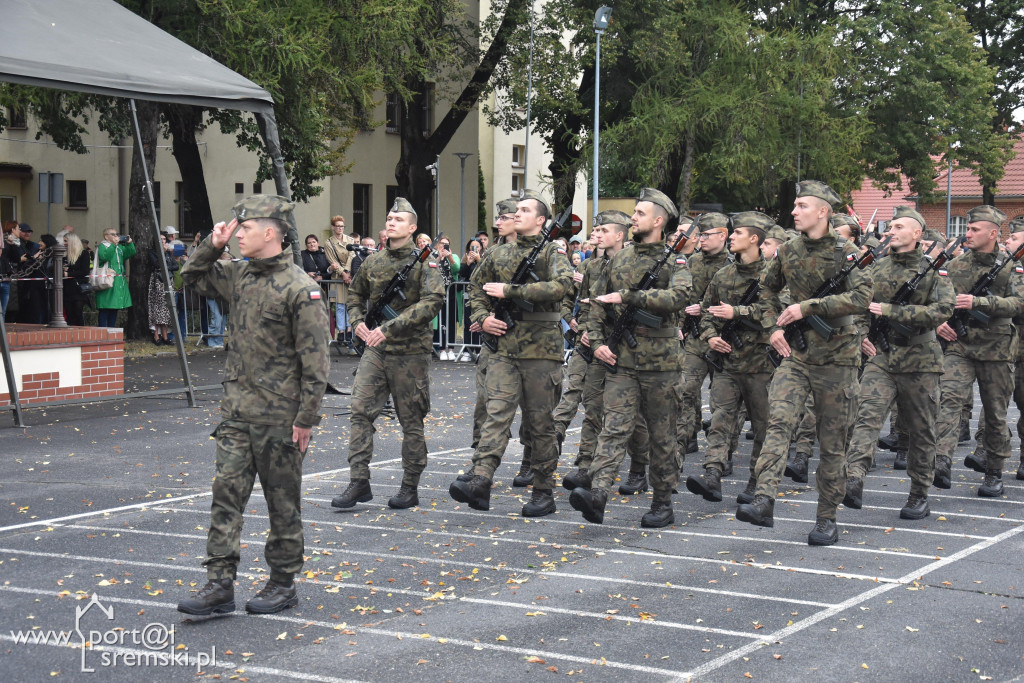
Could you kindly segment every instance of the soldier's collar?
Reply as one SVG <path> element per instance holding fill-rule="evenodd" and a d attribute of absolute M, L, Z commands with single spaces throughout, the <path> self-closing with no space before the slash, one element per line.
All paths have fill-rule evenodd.
<path fill-rule="evenodd" d="M 290 250 L 286 250 L 274 256 L 262 258 L 251 258 L 248 262 L 248 267 L 260 273 L 283 269 L 287 267 L 293 262 L 292 258 L 292 254 Z"/>
<path fill-rule="evenodd" d="M 391 247 L 389 241 L 387 249 L 388 253 L 392 255 L 402 257 L 410 254 L 415 246 L 410 238 L 402 247 L 394 248 Z"/>

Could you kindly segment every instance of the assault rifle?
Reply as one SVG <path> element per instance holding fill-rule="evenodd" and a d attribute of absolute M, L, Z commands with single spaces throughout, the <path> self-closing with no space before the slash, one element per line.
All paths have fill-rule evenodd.
<path fill-rule="evenodd" d="M 953 253 L 960 247 L 967 237 L 963 236 L 949 245 L 946 250 L 941 252 L 923 268 L 918 270 L 911 279 L 903 283 L 888 303 L 895 305 L 906 305 L 924 278 L 930 271 L 939 269 L 953 257 Z M 894 332 L 904 337 L 910 337 L 914 335 L 914 330 L 885 316 L 874 316 L 868 334 L 868 339 L 881 351 L 886 353 L 890 351 L 889 333 Z"/>
<path fill-rule="evenodd" d="M 638 343 L 633 333 L 637 323 L 653 329 L 661 327 L 662 318 L 647 312 L 630 303 L 616 321 L 611 332 L 605 340 L 605 345 L 614 351 L 623 339 L 630 348 L 636 348 Z M 681 234 L 674 244 L 666 244 L 663 253 L 644 275 L 635 291 L 645 291 L 651 289 L 657 282 L 660 272 L 670 257 L 681 252 L 696 227 L 694 222 L 689 230 Z M 593 350 L 587 347 L 580 347 L 580 355 L 589 363 L 594 359 Z M 600 361 L 612 374 L 617 372 L 616 366 Z"/>
<path fill-rule="evenodd" d="M 1024 243 L 1014 252 L 1001 259 L 1002 254 L 997 258 L 995 264 L 984 274 L 978 280 L 967 293 L 973 296 L 987 296 L 990 288 L 1004 266 L 1011 262 L 1018 262 L 1024 255 Z M 987 314 L 973 309 L 957 309 L 948 323 L 960 339 L 965 338 L 968 334 L 967 325 L 972 319 L 982 326 L 987 326 L 992 318 Z"/>
<path fill-rule="evenodd" d="M 367 312 L 364 323 L 368 330 L 372 330 L 380 326 L 383 322 L 396 318 L 399 314 L 390 305 L 397 295 L 404 302 L 407 298 L 403 288 L 412 269 L 419 263 L 427 260 L 432 254 L 437 243 L 443 238 L 443 234 L 439 234 L 434 245 L 428 246 L 418 250 L 414 249 L 408 263 L 394 275 L 382 291 L 381 295 Z M 361 357 L 365 349 L 365 342 L 356 336 L 354 340 L 353 348 Z"/>
<path fill-rule="evenodd" d="M 876 248 L 868 251 L 858 258 L 853 260 L 837 274 L 825 280 L 815 291 L 810 298 L 818 299 L 832 295 L 839 289 L 854 269 L 862 269 L 870 265 L 889 244 L 891 237 L 887 235 Z M 835 329 L 820 316 L 816 314 L 803 319 L 792 322 L 784 327 L 786 339 L 792 347 L 800 351 L 804 351 L 808 348 L 804 332 L 808 327 L 812 328 L 828 341 L 835 334 Z"/>
<path fill-rule="evenodd" d="M 747 319 L 740 319 L 735 316 L 723 323 L 719 336 L 734 349 L 742 349 L 744 345 L 742 338 L 737 332 L 740 325 L 748 326 L 755 325 L 757 330 L 762 327 Z M 736 305 L 748 306 L 758 299 L 760 288 L 760 280 L 753 277 Z M 704 353 L 704 360 L 717 372 L 723 372 L 723 366 L 722 362 L 723 354 L 714 350 Z"/>
<path fill-rule="evenodd" d="M 551 220 L 540 233 L 541 239 L 537 244 L 520 263 L 509 284 L 514 285 L 521 285 L 526 284 L 527 280 L 540 281 L 539 277 L 535 271 L 536 262 L 543 250 L 550 241 L 554 240 L 565 227 L 571 215 L 571 206 L 559 216 Z M 497 319 L 505 323 L 508 330 L 514 329 L 516 322 L 511 313 L 511 307 L 513 303 L 523 310 L 531 313 L 534 308 L 533 302 L 517 299 L 513 302 L 506 298 L 492 299 L 492 315 Z M 497 337 L 483 332 L 482 337 L 483 342 L 492 352 L 497 350 Z"/>

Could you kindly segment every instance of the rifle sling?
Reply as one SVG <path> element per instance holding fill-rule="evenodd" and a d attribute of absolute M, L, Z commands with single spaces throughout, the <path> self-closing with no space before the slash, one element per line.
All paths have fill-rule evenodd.
<path fill-rule="evenodd" d="M 893 335 L 890 340 L 893 345 L 900 347 L 905 347 L 934 341 L 937 337 L 934 330 L 930 330 L 926 332 L 915 336 L 907 337 L 897 335 Z"/>
<path fill-rule="evenodd" d="M 1012 323 L 1012 319 L 1007 317 L 994 318 L 990 318 L 988 323 L 986 324 L 979 321 L 975 318 L 971 317 L 968 322 L 968 326 L 970 327 L 987 329 L 995 326 L 1008 325 Z"/>
<path fill-rule="evenodd" d="M 562 319 L 560 313 L 556 311 L 548 312 L 511 311 L 509 314 L 512 319 L 521 322 L 558 322 Z"/>

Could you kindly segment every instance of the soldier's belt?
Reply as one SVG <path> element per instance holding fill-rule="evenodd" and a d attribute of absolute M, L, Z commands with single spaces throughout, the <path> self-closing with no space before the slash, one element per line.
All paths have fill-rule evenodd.
<path fill-rule="evenodd" d="M 634 336 L 638 337 L 655 338 L 676 338 L 678 335 L 678 328 L 652 328 L 644 326 L 637 326 L 633 332 Z"/>
<path fill-rule="evenodd" d="M 973 317 L 971 317 L 969 321 L 969 326 L 976 328 L 990 328 L 996 326 L 1012 324 L 1012 319 L 1007 317 L 995 318 L 990 318 L 986 324 Z"/>
<path fill-rule="evenodd" d="M 894 346 L 905 347 L 928 342 L 933 341 L 937 338 L 934 330 L 929 331 L 918 335 L 908 337 L 897 335 L 893 335 L 890 341 Z"/>
<path fill-rule="evenodd" d="M 512 311 L 509 316 L 514 320 L 524 322 L 557 322 L 561 320 L 561 316 L 559 312 L 554 311 L 550 312 L 538 312 L 516 311 Z"/>
<path fill-rule="evenodd" d="M 847 315 L 833 318 L 826 318 L 822 317 L 822 320 L 834 328 L 837 328 L 854 324 L 855 320 L 854 315 Z"/>

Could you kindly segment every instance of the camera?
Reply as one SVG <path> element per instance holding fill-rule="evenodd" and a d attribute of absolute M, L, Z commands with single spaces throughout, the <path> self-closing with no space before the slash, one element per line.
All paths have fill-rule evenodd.
<path fill-rule="evenodd" d="M 118 239 L 118 243 L 121 244 L 127 244 L 131 242 L 132 240 L 130 236 L 126 235 L 119 235 Z"/>
<path fill-rule="evenodd" d="M 351 244 L 347 244 L 346 249 L 351 252 L 355 252 L 364 257 L 364 258 L 375 252 L 374 250 L 368 247 L 360 245 Z"/>

